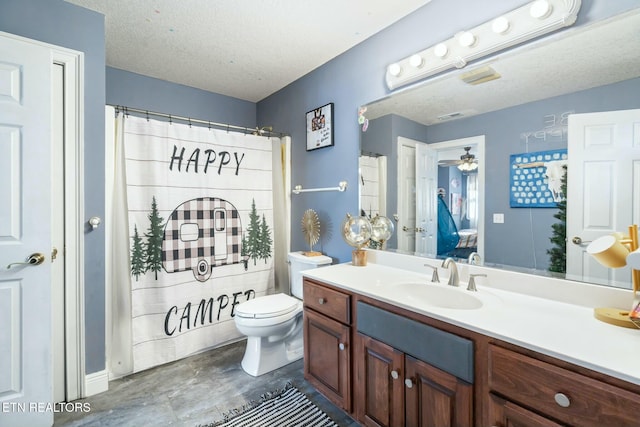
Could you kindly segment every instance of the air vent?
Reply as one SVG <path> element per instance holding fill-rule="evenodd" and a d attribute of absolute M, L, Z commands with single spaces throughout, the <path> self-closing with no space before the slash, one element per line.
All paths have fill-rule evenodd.
<path fill-rule="evenodd" d="M 458 118 L 463 116 L 465 115 L 461 112 L 454 112 L 446 114 L 437 117 L 438 120 L 440 121 L 444 121 L 449 120 L 454 118 Z"/>
<path fill-rule="evenodd" d="M 470 85 L 475 85 L 483 83 L 500 78 L 502 76 L 492 68 L 488 66 L 483 67 L 461 74 L 460 76 L 461 80 Z"/>

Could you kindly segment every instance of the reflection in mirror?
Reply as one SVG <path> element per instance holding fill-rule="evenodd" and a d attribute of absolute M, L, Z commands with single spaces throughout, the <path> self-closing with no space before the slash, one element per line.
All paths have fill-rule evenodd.
<path fill-rule="evenodd" d="M 387 247 L 434 256 L 437 252 L 438 188 L 446 190 L 442 201 L 459 235 L 455 250 L 461 258 L 474 249 L 458 247 L 460 241 L 476 239 L 475 252 L 480 253 L 484 264 L 531 273 L 558 275 L 549 272 L 554 224 L 558 224 L 558 207 L 513 206 L 512 155 L 568 149 L 568 180 L 566 232 L 566 277 L 575 280 L 631 288 L 629 270 L 614 271 L 600 266 L 585 253 L 586 243 L 600 236 L 626 230 L 628 225 L 640 219 L 632 216 L 632 203 L 640 204 L 639 195 L 632 195 L 632 184 L 620 186 L 620 182 L 636 182 L 639 172 L 634 172 L 633 159 L 640 160 L 639 122 L 640 108 L 640 49 L 630 40 L 639 40 L 640 8 L 611 19 L 562 31 L 544 39 L 469 65 L 463 70 L 446 73 L 367 105 L 368 130 L 361 132 L 361 210 L 368 216 L 378 212 L 396 220 L 396 232 Z M 461 81 L 461 74 L 480 67 L 490 67 L 500 77 L 475 86 Z M 474 184 L 471 172 L 444 165 L 464 156 L 468 145 L 479 163 Z M 631 110 L 623 123 L 607 115 L 618 110 Z M 542 167 L 537 182 L 545 191 L 549 182 Z M 576 148 L 596 145 L 600 150 L 595 154 L 584 154 Z M 419 213 L 422 208 L 433 215 L 422 221 Z M 481 138 L 482 144 L 472 144 L 467 138 Z M 473 186 L 482 194 L 475 195 L 474 209 Z M 531 190 L 534 200 L 540 187 Z"/>

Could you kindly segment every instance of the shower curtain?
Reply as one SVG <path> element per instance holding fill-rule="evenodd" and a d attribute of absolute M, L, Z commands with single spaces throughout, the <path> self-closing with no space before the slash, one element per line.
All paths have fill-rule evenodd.
<path fill-rule="evenodd" d="M 233 319 L 236 306 L 249 299 L 276 292 L 276 283 L 288 283 L 286 260 L 289 245 L 288 228 L 288 169 L 286 165 L 289 140 L 242 134 L 177 123 L 165 122 L 119 114 L 116 118 L 113 171 L 113 190 L 108 201 L 111 211 L 109 274 L 110 278 L 109 361 L 110 377 L 115 378 L 182 358 L 241 338 Z"/>

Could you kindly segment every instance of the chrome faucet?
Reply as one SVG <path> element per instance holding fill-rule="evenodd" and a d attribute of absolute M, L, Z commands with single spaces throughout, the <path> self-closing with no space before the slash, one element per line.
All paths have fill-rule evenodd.
<path fill-rule="evenodd" d="M 480 255 L 476 252 L 473 252 L 469 255 L 468 260 L 468 264 L 471 265 L 480 265 L 481 259 Z"/>
<path fill-rule="evenodd" d="M 448 285 L 453 286 L 459 286 L 459 277 L 458 273 L 457 266 L 454 259 L 450 257 L 448 257 L 443 261 L 442 266 L 444 268 L 449 268 L 451 265 L 451 272 L 449 276 Z"/>

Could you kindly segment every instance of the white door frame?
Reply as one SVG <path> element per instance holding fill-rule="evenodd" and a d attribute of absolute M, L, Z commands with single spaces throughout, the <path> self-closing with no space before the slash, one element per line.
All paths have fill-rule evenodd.
<path fill-rule="evenodd" d="M 51 64 L 57 63 L 65 67 L 64 82 L 65 110 L 64 115 L 65 137 L 64 141 L 65 185 L 65 253 L 65 347 L 66 388 L 67 400 L 74 400 L 84 396 L 85 368 L 84 329 L 84 238 L 82 229 L 84 213 L 84 59 L 84 53 L 0 31 L 1 36 L 48 48 L 51 54 Z"/>
<path fill-rule="evenodd" d="M 429 143 L 428 148 L 437 152 L 444 151 L 471 146 L 476 154 L 478 165 L 478 214 L 477 229 L 478 233 L 477 244 L 477 252 L 484 262 L 485 248 L 485 190 L 484 192 L 485 184 L 485 135 L 478 135 L 459 139 L 446 141 L 435 143 Z M 431 177 L 437 184 L 437 167 L 432 173 Z M 433 200 L 436 200 L 434 195 Z"/>
<path fill-rule="evenodd" d="M 71 401 L 85 396 L 84 305 L 84 236 L 83 232 L 84 202 L 84 59 L 83 53 L 51 46 L 53 62 L 64 66 L 64 92 L 65 100 L 64 125 L 65 129 L 64 150 L 65 169 L 64 173 L 65 191 L 65 257 L 65 352 L 66 400 Z"/>
<path fill-rule="evenodd" d="M 397 248 L 404 251 L 413 252 L 416 250 L 416 234 L 415 230 L 416 226 L 415 209 L 403 208 L 407 205 L 415 207 L 416 203 L 415 184 L 415 176 L 412 189 L 406 188 L 408 175 L 410 173 L 415 175 L 416 168 L 408 169 L 405 164 L 405 156 L 402 155 L 408 150 L 413 150 L 415 161 L 416 144 L 421 142 L 400 136 L 396 140 L 397 148 L 397 189 L 396 214 L 398 218 L 397 223 Z M 409 194 L 410 191 L 413 199 L 409 201 L 403 199 Z M 408 213 L 404 210 L 410 210 Z"/>

